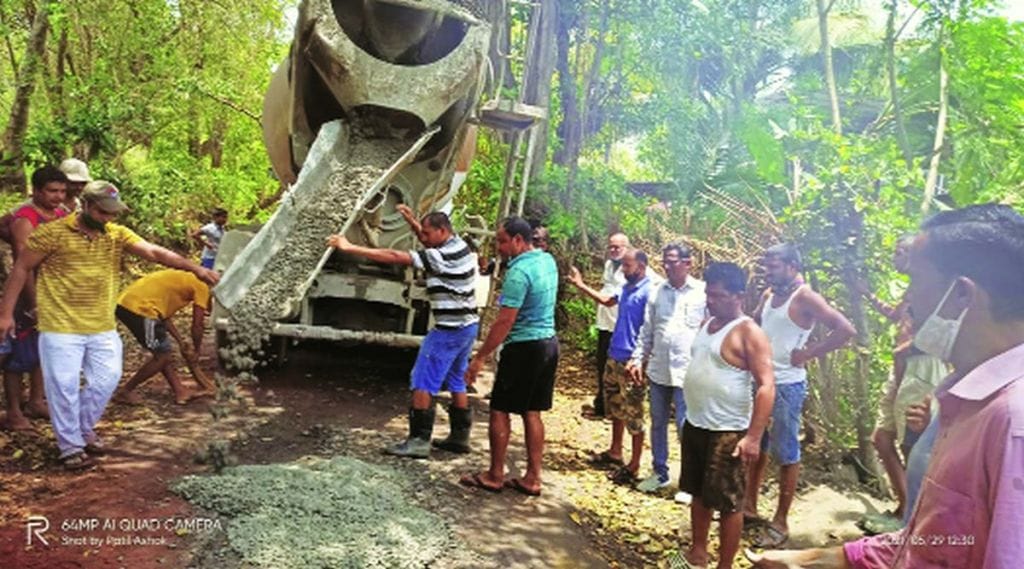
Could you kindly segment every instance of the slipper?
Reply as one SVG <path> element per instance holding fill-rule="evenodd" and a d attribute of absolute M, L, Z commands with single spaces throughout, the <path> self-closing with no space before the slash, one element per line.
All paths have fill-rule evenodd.
<path fill-rule="evenodd" d="M 108 451 L 106 445 L 102 443 L 97 440 L 93 442 L 85 444 L 85 451 L 91 456 L 99 456 L 107 454 Z"/>
<path fill-rule="evenodd" d="M 79 471 L 94 467 L 96 463 L 84 452 L 79 452 L 63 458 L 61 461 L 65 470 L 72 471 Z"/>
<path fill-rule="evenodd" d="M 504 486 L 493 487 L 486 484 L 483 480 L 480 473 L 475 473 L 471 475 L 468 474 L 463 476 L 459 479 L 459 484 L 471 488 L 478 488 L 493 493 L 497 493 L 501 492 Z"/>
<path fill-rule="evenodd" d="M 599 453 L 592 454 L 588 460 L 589 463 L 594 466 L 603 467 L 609 466 L 620 467 L 624 466 L 623 458 L 616 458 L 610 455 L 608 451 L 603 451 Z"/>
<path fill-rule="evenodd" d="M 763 526 L 769 524 L 768 520 L 759 516 L 753 516 L 745 513 L 743 516 L 743 529 L 747 530 Z"/>
<path fill-rule="evenodd" d="M 624 466 L 623 466 L 608 475 L 609 480 L 617 484 L 626 485 L 634 485 L 638 480 L 636 474 Z"/>
<path fill-rule="evenodd" d="M 762 527 L 760 532 L 751 543 L 754 546 L 761 549 L 776 549 L 782 546 L 788 540 L 789 535 L 769 524 Z"/>
<path fill-rule="evenodd" d="M 514 478 L 507 480 L 504 484 L 504 486 L 511 489 L 528 496 L 536 497 L 541 495 L 541 489 L 530 489 L 522 484 L 522 480 L 518 478 Z"/>

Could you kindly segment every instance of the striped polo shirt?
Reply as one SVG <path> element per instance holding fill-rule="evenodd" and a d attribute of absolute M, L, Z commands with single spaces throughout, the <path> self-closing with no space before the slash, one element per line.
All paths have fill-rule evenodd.
<path fill-rule="evenodd" d="M 426 283 L 436 327 L 450 329 L 461 328 L 479 321 L 476 298 L 477 255 L 472 252 L 464 240 L 454 234 L 440 247 L 414 251 L 410 251 L 414 268 L 425 270 L 427 277 Z"/>
<path fill-rule="evenodd" d="M 39 226 L 28 238 L 27 248 L 46 257 L 38 267 L 37 287 L 38 329 L 42 332 L 89 334 L 105 332 L 116 329 L 114 314 L 122 257 L 124 248 L 144 240 L 125 226 L 107 222 L 105 232 L 90 238 L 79 230 L 77 223 L 78 214 L 72 214 L 63 219 Z"/>

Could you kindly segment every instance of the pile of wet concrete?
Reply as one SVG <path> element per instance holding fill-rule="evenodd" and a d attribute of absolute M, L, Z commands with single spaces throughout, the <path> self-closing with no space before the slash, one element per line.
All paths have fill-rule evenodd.
<path fill-rule="evenodd" d="M 316 567 L 349 568 L 406 568 L 434 566 L 457 546 L 452 530 L 443 519 L 415 505 L 410 498 L 413 490 L 406 476 L 390 467 L 370 464 L 353 458 L 339 457 L 329 460 L 309 457 L 292 463 L 230 467 L 218 475 L 183 477 L 172 484 L 172 490 L 196 505 L 220 515 L 223 519 L 229 548 L 244 562 L 254 566 L 281 569 Z M 230 551 L 213 552 L 213 557 L 230 558 Z"/>

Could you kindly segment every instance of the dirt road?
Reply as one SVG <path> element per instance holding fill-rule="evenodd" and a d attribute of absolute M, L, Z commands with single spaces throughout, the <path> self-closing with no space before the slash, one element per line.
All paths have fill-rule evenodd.
<path fill-rule="evenodd" d="M 568 353 L 561 366 L 556 407 L 546 418 L 548 438 L 544 496 L 532 499 L 510 491 L 494 494 L 462 488 L 456 482 L 460 474 L 486 468 L 486 400 L 474 396 L 474 453 L 460 456 L 437 452 L 431 461 L 402 460 L 380 454 L 381 448 L 406 434 L 407 376 L 414 354 L 365 349 L 341 350 L 333 346 L 314 354 L 296 351 L 285 370 L 265 373 L 260 384 L 246 388 L 247 410 L 233 413 L 227 423 L 214 424 L 204 401 L 181 407 L 170 404 L 166 386 L 155 381 L 144 388 L 148 403 L 144 408 L 112 405 L 101 430 L 113 450 L 98 469 L 76 476 L 57 469 L 49 428 L 37 420 L 41 435 L 0 433 L 0 556 L 4 567 L 28 568 L 93 567 L 246 567 L 227 547 L 224 525 L 228 523 L 196 509 L 167 490 L 169 480 L 208 469 L 193 460 L 196 451 L 217 431 L 233 439 L 234 456 L 244 465 L 288 462 L 307 456 L 349 456 L 398 469 L 416 483 L 415 503 L 449 521 L 461 547 L 452 553 L 449 565 L 471 567 L 607 567 L 668 566 L 674 551 L 686 546 L 688 510 L 671 501 L 671 494 L 650 497 L 611 483 L 585 463 L 587 454 L 607 444 L 607 424 L 582 420 L 577 413 L 589 390 L 589 368 L 577 353 Z M 882 506 L 864 494 L 808 484 L 795 504 L 793 544 L 800 546 L 835 542 L 858 535 L 852 523 L 865 511 L 874 511 Z M 511 475 L 526 468 L 521 424 L 514 423 L 510 460 Z M 32 515 L 37 531 L 44 517 L 50 527 L 29 542 L 27 522 Z M 435 437 L 448 432 L 441 406 Z M 140 355 L 131 350 L 126 370 L 133 370 Z"/>

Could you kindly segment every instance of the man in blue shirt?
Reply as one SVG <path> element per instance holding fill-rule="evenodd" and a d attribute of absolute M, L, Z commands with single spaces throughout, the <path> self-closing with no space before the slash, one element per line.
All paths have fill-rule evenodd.
<path fill-rule="evenodd" d="M 544 428 L 540 413 L 551 408 L 559 349 L 554 327 L 554 314 L 558 285 L 558 272 L 553 256 L 532 246 L 532 229 L 527 221 L 513 216 L 501 222 L 496 238 L 499 253 L 510 261 L 504 278 L 499 313 L 482 346 L 470 363 L 465 375 L 466 383 L 472 384 L 486 362 L 499 345 L 503 345 L 502 356 L 497 368 L 490 406 L 489 434 L 490 446 L 490 467 L 487 471 L 464 475 L 460 480 L 461 484 L 498 493 L 505 485 L 527 495 L 539 495 L 541 490 L 541 470 L 544 440 Z M 505 461 L 510 434 L 510 413 L 523 416 L 527 453 L 527 471 L 524 477 L 505 480 Z"/>
<path fill-rule="evenodd" d="M 626 283 L 618 294 L 605 295 L 585 284 L 578 270 L 572 266 L 569 279 L 575 286 L 603 306 L 618 306 L 618 313 L 610 341 L 603 377 L 604 408 L 608 417 L 612 419 L 612 440 L 610 449 L 598 454 L 590 461 L 597 465 L 618 465 L 618 469 L 610 475 L 610 479 L 620 484 L 630 484 L 635 482 L 641 459 L 644 441 L 644 400 L 647 388 L 641 377 L 635 380 L 626 373 L 626 367 L 636 346 L 639 333 L 644 320 L 651 283 L 651 278 L 646 275 L 648 259 L 644 251 L 629 248 L 621 259 L 621 267 Z M 627 427 L 632 439 L 630 463 L 623 465 L 623 435 Z"/>

